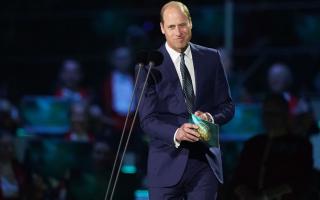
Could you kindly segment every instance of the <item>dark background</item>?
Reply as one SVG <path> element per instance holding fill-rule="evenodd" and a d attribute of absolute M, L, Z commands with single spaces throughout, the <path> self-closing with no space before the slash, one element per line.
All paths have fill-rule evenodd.
<path fill-rule="evenodd" d="M 49 0 L 41 1 L 27 1 L 14 0 L 10 1 L 2 1 L 0 8 L 0 49 L 1 53 L 0 60 L 0 80 L 10 88 L 10 97 L 16 101 L 24 94 L 47 94 L 52 87 L 62 60 L 69 57 L 73 57 L 80 60 L 84 67 L 86 75 L 86 81 L 95 86 L 99 83 L 100 73 L 106 70 L 107 53 L 117 45 L 128 41 L 127 33 L 130 26 L 136 26 L 145 31 L 145 40 L 141 47 L 151 49 L 158 48 L 164 40 L 159 29 L 159 10 L 164 1 L 103 1 L 99 0 L 89 1 L 78 0 L 58 1 Z M 319 69 L 320 27 L 320 1 L 268 1 L 233 1 L 234 10 L 233 41 L 233 61 L 235 70 L 248 70 L 254 65 L 258 65 L 246 81 L 246 85 L 252 93 L 259 93 L 265 89 L 263 77 L 267 66 L 276 61 L 284 61 L 293 69 L 295 77 L 295 88 L 307 87 L 308 91 L 313 92 L 312 80 L 315 73 Z M 184 1 L 190 8 L 193 19 L 193 42 L 216 48 L 223 46 L 225 42 L 224 31 L 224 1 L 201 1 Z"/>

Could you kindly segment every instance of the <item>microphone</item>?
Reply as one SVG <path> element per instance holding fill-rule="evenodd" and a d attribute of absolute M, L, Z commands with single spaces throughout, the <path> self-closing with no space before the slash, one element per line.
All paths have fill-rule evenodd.
<path fill-rule="evenodd" d="M 140 51 L 136 54 L 135 60 L 136 66 L 141 67 L 145 66 L 145 65 L 147 62 L 149 54 L 148 51 L 144 50 Z"/>
<path fill-rule="evenodd" d="M 161 64 L 162 64 L 164 58 L 162 53 L 156 50 L 154 50 L 150 52 L 148 58 L 149 63 L 148 63 L 150 68 L 151 64 L 153 66 L 151 67 L 157 66 Z"/>
<path fill-rule="evenodd" d="M 148 74 L 146 78 L 147 83 L 150 85 L 156 84 L 157 83 L 161 81 L 162 77 L 161 72 L 155 68 L 153 67 L 156 67 L 162 64 L 164 58 L 162 53 L 156 50 L 154 50 L 150 52 L 148 58 L 148 63 L 147 68 Z M 149 79 L 149 77 L 150 75 L 152 79 Z"/>

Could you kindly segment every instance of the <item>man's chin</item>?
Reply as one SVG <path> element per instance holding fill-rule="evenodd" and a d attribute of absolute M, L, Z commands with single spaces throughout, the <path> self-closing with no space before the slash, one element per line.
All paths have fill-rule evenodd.
<path fill-rule="evenodd" d="M 184 49 L 186 48 L 188 43 L 182 43 L 184 44 L 180 44 L 176 45 L 176 49 L 182 50 L 186 50 Z"/>

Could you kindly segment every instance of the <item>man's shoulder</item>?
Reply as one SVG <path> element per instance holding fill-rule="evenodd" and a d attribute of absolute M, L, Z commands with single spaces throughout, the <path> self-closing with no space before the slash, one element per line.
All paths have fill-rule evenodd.
<path fill-rule="evenodd" d="M 158 51 L 166 51 L 165 44 L 164 42 L 158 49 Z"/>
<path fill-rule="evenodd" d="M 190 43 L 191 48 L 194 50 L 205 53 L 209 53 L 218 54 L 218 50 L 217 49 L 204 46 L 198 44 Z"/>
<path fill-rule="evenodd" d="M 218 54 L 218 50 L 217 49 L 208 47 L 193 43 L 190 42 L 190 46 L 192 50 L 194 50 L 202 52 L 206 52 L 211 53 Z M 160 52 L 164 52 L 167 51 L 165 47 L 165 43 L 161 45 L 158 49 Z"/>

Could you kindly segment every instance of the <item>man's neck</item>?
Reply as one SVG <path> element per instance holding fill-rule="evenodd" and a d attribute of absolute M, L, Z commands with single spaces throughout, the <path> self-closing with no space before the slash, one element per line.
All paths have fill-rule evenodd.
<path fill-rule="evenodd" d="M 173 51 L 178 52 L 176 53 L 181 53 L 185 52 L 187 48 L 188 48 L 190 44 L 188 43 L 184 48 L 180 49 L 176 49 L 172 48 L 166 41 L 166 46 L 172 50 Z"/>

